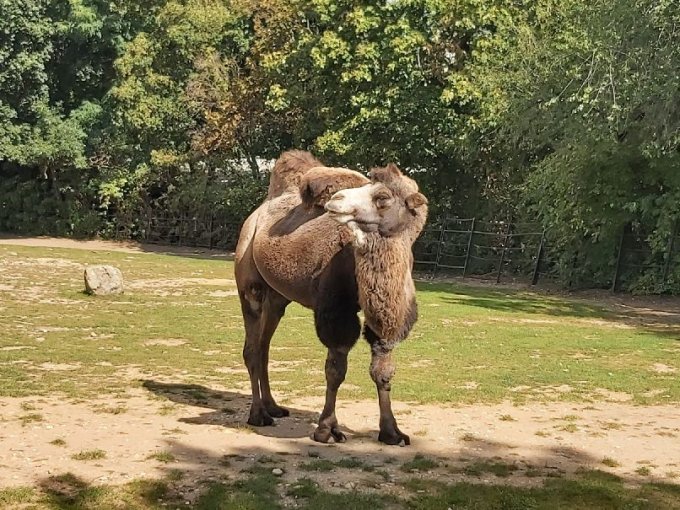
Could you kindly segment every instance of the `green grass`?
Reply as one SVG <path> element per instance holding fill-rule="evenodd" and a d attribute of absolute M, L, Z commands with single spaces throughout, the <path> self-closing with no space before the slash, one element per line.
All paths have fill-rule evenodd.
<path fill-rule="evenodd" d="M 620 463 L 614 459 L 610 457 L 604 457 L 601 462 L 604 465 L 610 467 L 620 467 Z"/>
<path fill-rule="evenodd" d="M 316 459 L 311 461 L 300 464 L 299 468 L 304 471 L 311 471 L 326 472 L 333 471 L 336 467 L 335 463 L 327 459 Z"/>
<path fill-rule="evenodd" d="M 477 461 L 465 466 L 462 470 L 462 472 L 469 476 L 474 476 L 478 477 L 487 473 L 495 475 L 495 476 L 504 478 L 509 476 L 518 469 L 516 465 L 501 462 Z"/>
<path fill-rule="evenodd" d="M 85 450 L 72 455 L 71 458 L 75 460 L 85 461 L 98 460 L 106 458 L 106 452 L 100 449 L 95 449 L 91 450 Z"/>
<path fill-rule="evenodd" d="M 198 496 L 188 505 L 181 491 L 173 484 L 181 478 L 172 473 L 164 480 L 138 480 L 124 485 L 108 486 L 93 486 L 69 473 L 44 479 L 36 489 L 22 487 L 0 490 L 0 505 L 4 508 L 31 508 L 37 510 L 105 510 L 113 508 L 124 508 L 132 510 L 172 508 L 186 508 L 200 510 L 277 510 L 283 508 L 282 495 L 295 499 L 295 507 L 303 509 L 349 508 L 357 510 L 378 510 L 383 508 L 397 510 L 424 510 L 454 508 L 458 510 L 493 510 L 497 509 L 520 510 L 579 510 L 585 508 L 593 510 L 628 509 L 641 510 L 671 510 L 680 506 L 680 487 L 676 485 L 649 483 L 629 487 L 620 477 L 599 471 L 583 471 L 573 478 L 548 479 L 543 484 L 533 487 L 524 487 L 463 483 L 448 484 L 420 478 L 411 479 L 400 484 L 407 494 L 401 497 L 387 495 L 382 491 L 364 494 L 355 490 L 325 491 L 324 485 L 307 478 L 301 478 L 286 487 L 265 468 L 255 468 L 244 478 L 233 482 L 197 480 L 191 486 Z"/>
<path fill-rule="evenodd" d="M 10 278 L 0 292 L 3 331 L 0 346 L 14 348 L 0 352 L 0 396 L 26 396 L 60 392 L 82 399 L 105 391 L 118 392 L 139 382 L 123 375 L 131 364 L 151 369 L 154 376 L 186 374 L 182 379 L 200 382 L 218 378 L 223 385 L 243 383 L 244 375 L 236 371 L 223 373 L 224 367 L 241 368 L 242 327 L 237 296 L 215 294 L 216 290 L 233 290 L 233 284 L 206 285 L 192 279 L 233 279 L 233 263 L 156 254 L 113 253 L 0 245 L 0 264 Z M 680 367 L 680 325 L 655 328 L 584 301 L 515 290 L 469 287 L 455 284 L 418 283 L 420 318 L 409 339 L 394 351 L 399 375 L 393 380 L 393 399 L 402 401 L 470 403 L 559 399 L 573 401 L 601 400 L 600 390 L 629 393 L 637 403 L 680 402 L 680 378 L 650 369 L 655 362 Z M 274 338 L 272 360 L 291 363 L 293 370 L 271 377 L 275 389 L 279 378 L 285 378 L 287 395 L 323 396 L 325 348 L 316 340 L 311 312 L 292 303 Z M 124 295 L 93 298 L 82 293 L 82 268 L 75 264 L 111 263 L 121 268 L 129 289 Z M 366 342 L 359 342 L 350 355 L 347 387 L 341 389 L 341 398 L 374 398 L 374 385 L 363 368 L 370 356 Z M 155 283 L 139 286 L 145 280 L 175 280 L 174 287 Z M 203 354 L 210 351 L 219 352 L 219 356 Z M 45 258 L 61 260 L 57 265 Z M 469 390 L 470 380 L 478 385 Z M 558 386 L 569 391 L 554 391 Z"/>
<path fill-rule="evenodd" d="M 436 468 L 439 464 L 433 460 L 423 456 L 420 454 L 416 454 L 412 460 L 407 462 L 402 465 L 400 469 L 405 472 L 422 471 L 427 471 Z"/>
<path fill-rule="evenodd" d="M 159 451 L 149 455 L 146 459 L 152 459 L 162 463 L 170 463 L 176 461 L 176 457 L 172 453 L 168 451 Z"/>
<path fill-rule="evenodd" d="M 638 487 L 628 487 L 621 478 L 599 471 L 584 471 L 574 479 L 554 478 L 546 480 L 541 486 L 529 488 L 500 485 L 484 485 L 468 483 L 460 483 L 451 485 L 425 480 L 412 480 L 405 486 L 414 492 L 414 496 L 407 502 L 409 510 L 424 510 L 454 508 L 458 510 L 551 510 L 557 508 L 561 510 L 603 510 L 607 509 L 662 510 L 676 509 L 680 503 L 680 487 L 676 485 L 660 484 L 643 484 Z"/>
<path fill-rule="evenodd" d="M 32 423 L 36 423 L 44 421 L 44 417 L 38 413 L 32 413 L 28 414 L 19 416 L 19 420 L 24 427 Z"/>

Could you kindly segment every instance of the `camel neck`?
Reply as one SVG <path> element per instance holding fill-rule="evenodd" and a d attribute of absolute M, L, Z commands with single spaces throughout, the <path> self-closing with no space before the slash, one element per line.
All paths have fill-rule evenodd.
<path fill-rule="evenodd" d="M 365 315 L 367 324 L 383 341 L 397 343 L 407 336 L 415 321 L 416 310 L 415 299 L 415 289 L 411 275 L 412 263 L 411 246 L 407 239 L 399 236 L 391 237 L 383 237 L 378 234 L 368 234 L 362 247 L 355 247 L 355 268 L 360 305 Z"/>

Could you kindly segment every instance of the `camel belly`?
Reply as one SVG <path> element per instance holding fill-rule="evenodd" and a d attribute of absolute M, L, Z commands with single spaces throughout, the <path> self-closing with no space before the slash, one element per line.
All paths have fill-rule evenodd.
<path fill-rule="evenodd" d="M 318 211 L 311 211 L 299 205 L 291 207 L 292 196 L 274 200 L 259 216 L 253 241 L 253 258 L 258 270 L 268 285 L 287 298 L 311 309 L 315 305 L 318 277 L 331 260 L 343 247 L 343 226 Z"/>

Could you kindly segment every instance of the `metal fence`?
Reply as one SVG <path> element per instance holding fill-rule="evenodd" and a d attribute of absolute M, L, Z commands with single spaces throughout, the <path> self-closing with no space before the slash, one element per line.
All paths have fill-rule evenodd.
<path fill-rule="evenodd" d="M 514 278 L 529 278 L 532 284 L 537 283 L 541 274 L 549 270 L 545 255 L 546 245 L 545 232 L 540 229 L 538 225 L 515 223 L 482 221 L 475 218 L 467 219 L 449 219 L 441 222 L 438 228 L 427 228 L 413 246 L 416 270 L 430 272 L 434 277 L 441 273 L 469 277 L 473 276 L 500 282 L 503 275 L 510 275 Z"/>
<path fill-rule="evenodd" d="M 559 255 L 550 243 L 549 236 L 538 224 L 484 221 L 476 218 L 454 218 L 440 221 L 424 230 L 413 246 L 416 271 L 433 276 L 463 276 L 501 282 L 503 278 L 535 284 L 542 278 L 556 276 L 556 268 Z M 207 248 L 233 251 L 237 243 L 241 222 L 235 222 L 233 218 L 209 214 L 199 215 L 149 215 L 142 219 L 116 218 L 116 238 L 135 239 L 143 242 Z M 644 274 L 653 279 L 647 283 L 647 291 L 665 292 L 675 273 L 680 273 L 680 229 L 676 228 L 668 239 L 664 253 L 653 250 L 649 242 L 649 235 L 627 225 L 622 231 L 615 256 L 609 275 L 598 279 L 599 287 L 617 290 L 630 288 L 630 284 Z M 573 260 L 574 269 L 588 265 L 587 255 L 576 253 Z M 580 286 L 593 286 L 589 281 Z M 578 285 L 573 282 L 568 282 L 570 287 Z"/>

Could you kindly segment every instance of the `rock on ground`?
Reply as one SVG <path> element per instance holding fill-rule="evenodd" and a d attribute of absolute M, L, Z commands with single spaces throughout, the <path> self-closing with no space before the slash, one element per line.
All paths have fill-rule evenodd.
<path fill-rule="evenodd" d="M 123 279 L 121 271 L 115 267 L 107 265 L 88 266 L 84 273 L 84 277 L 86 292 L 90 294 L 98 295 L 119 294 L 123 292 Z"/>

